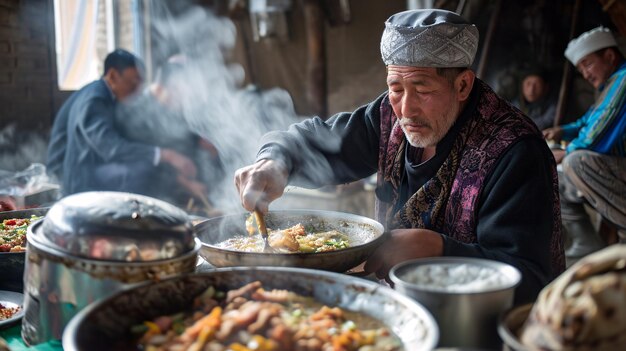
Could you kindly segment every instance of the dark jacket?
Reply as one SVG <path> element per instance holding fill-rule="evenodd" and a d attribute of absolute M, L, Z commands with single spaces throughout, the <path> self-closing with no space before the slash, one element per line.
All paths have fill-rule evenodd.
<path fill-rule="evenodd" d="M 89 84 L 73 94 L 60 110 L 53 127 L 48 153 L 48 169 L 60 177 L 63 195 L 92 190 L 110 190 L 142 192 L 136 179 L 148 176 L 155 166 L 155 147 L 140 143 L 128 141 L 121 136 L 114 126 L 114 119 L 116 104 L 115 98 L 104 81 L 101 79 Z"/>
<path fill-rule="evenodd" d="M 538 130 L 533 127 L 534 138 L 522 138 L 502 152 L 489 169 L 481 167 L 474 170 L 486 172 L 481 193 L 476 195 L 476 203 L 473 212 L 476 216 L 473 226 L 476 236 L 476 242 L 458 241 L 453 234 L 444 232 L 444 255 L 484 258 L 509 263 L 522 271 L 523 280 L 516 293 L 516 303 L 533 301 L 541 289 L 562 271 L 563 248 L 560 244 L 559 217 L 553 212 L 558 211 L 558 197 L 553 171 L 555 166 L 553 158 Z M 310 187 L 348 182 L 369 176 L 381 170 L 380 157 L 382 139 L 389 136 L 391 129 L 381 126 L 381 108 L 388 94 L 384 93 L 378 99 L 350 113 L 339 113 L 324 121 L 314 118 L 291 126 L 287 132 L 273 132 L 264 136 L 257 160 L 267 158 L 283 160 L 290 170 L 290 183 Z M 414 186 L 407 186 L 400 190 L 405 192 L 401 205 L 424 183 L 433 178 L 444 164 L 457 138 L 449 132 L 444 139 L 448 138 L 449 147 L 445 147 L 445 140 L 437 145 L 437 155 L 412 172 L 403 174 L 406 178 L 414 176 Z M 513 108 L 491 92 L 489 96 L 490 104 L 482 104 L 497 109 L 489 113 L 500 115 L 505 122 L 507 118 L 515 118 Z M 481 107 L 477 104 L 468 103 L 462 115 L 467 115 L 465 123 L 475 115 L 474 111 Z M 377 199 L 382 202 L 392 201 L 388 191 L 379 186 L 376 191 Z M 479 82 L 474 85 L 471 101 L 482 97 L 487 88 L 479 89 Z M 450 131 L 458 134 L 463 126 L 461 117 Z M 465 168 L 479 165 L 470 160 Z M 452 201 L 452 205 L 461 207 L 463 204 Z M 393 159 L 399 154 L 391 153 L 389 158 Z M 401 129 L 395 129 L 398 133 L 404 138 Z M 554 261 L 558 261 L 557 267 L 552 266 Z"/>

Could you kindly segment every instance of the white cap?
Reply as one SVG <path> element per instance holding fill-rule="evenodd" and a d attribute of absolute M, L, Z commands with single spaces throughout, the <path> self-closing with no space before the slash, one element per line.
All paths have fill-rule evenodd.
<path fill-rule="evenodd" d="M 610 29 L 601 26 L 581 34 L 578 38 L 576 38 L 570 41 L 565 51 L 565 56 L 574 66 L 584 57 L 598 50 L 610 47 L 618 47 L 617 43 Z"/>

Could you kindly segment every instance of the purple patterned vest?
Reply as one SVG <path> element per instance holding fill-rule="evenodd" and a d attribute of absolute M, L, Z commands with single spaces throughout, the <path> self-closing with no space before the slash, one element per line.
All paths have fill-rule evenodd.
<path fill-rule="evenodd" d="M 394 213 L 393 208 L 399 197 L 398 191 L 404 168 L 404 154 L 406 139 L 387 97 L 381 102 L 381 138 L 379 152 L 378 188 L 386 194 L 385 202 L 376 199 L 376 218 L 388 228 L 427 228 L 445 234 L 454 239 L 464 243 L 477 243 L 476 226 L 479 199 L 487 176 L 492 172 L 499 158 L 511 146 L 523 138 L 541 138 L 539 131 L 530 119 L 501 99 L 484 83 L 476 78 L 480 94 L 477 109 L 461 129 L 448 156 L 434 177 L 429 180 L 414 194 L 409 198 L 404 206 Z M 561 240 L 561 226 L 557 171 L 553 166 L 553 213 L 554 219 L 551 243 L 553 272 L 562 272 L 564 268 L 564 258 Z"/>

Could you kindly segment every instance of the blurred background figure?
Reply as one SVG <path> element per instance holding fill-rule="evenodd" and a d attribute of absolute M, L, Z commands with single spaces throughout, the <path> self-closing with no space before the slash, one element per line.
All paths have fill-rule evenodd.
<path fill-rule="evenodd" d="M 138 90 L 142 84 L 143 62 L 126 50 L 118 49 L 107 55 L 104 64 L 104 72 L 102 78 L 87 85 L 72 95 L 61 108 L 54 121 L 48 151 L 47 165 L 49 173 L 61 180 L 62 194 L 67 195 L 83 191 L 104 190 L 146 193 L 146 179 L 150 179 L 154 169 L 164 162 L 173 166 L 177 173 L 188 178 L 195 178 L 197 171 L 193 163 L 186 157 L 174 150 L 128 140 L 122 136 L 115 126 L 115 115 L 118 102 L 124 102 Z"/>
<path fill-rule="evenodd" d="M 0 212 L 7 211 L 11 211 L 16 210 L 16 206 L 13 199 L 9 196 L 4 196 L 0 195 Z"/>
<path fill-rule="evenodd" d="M 588 205 L 600 214 L 603 220 L 615 228 L 620 242 L 626 242 L 626 150 L 626 60 L 620 50 L 611 30 L 601 26 L 588 31 L 570 41 L 565 52 L 566 57 L 598 92 L 596 100 L 586 113 L 576 121 L 544 130 L 544 137 L 548 140 L 564 140 L 569 142 L 565 150 L 552 150 L 556 161 L 562 164 L 563 171 L 559 178 L 561 210 L 566 242 L 565 254 L 569 264 L 603 247 L 608 243 L 599 234 L 592 224 L 584 205 Z"/>
<path fill-rule="evenodd" d="M 556 110 L 556 99 L 550 88 L 550 81 L 548 72 L 539 67 L 534 67 L 525 71 L 522 76 L 521 80 L 519 97 L 512 103 L 517 107 L 534 121 L 538 128 L 542 130 L 553 126 Z"/>
<path fill-rule="evenodd" d="M 187 177 L 177 172 L 171 164 L 160 164 L 146 181 L 145 190 L 148 195 L 185 207 L 191 199 L 207 208 L 208 193 L 207 184 L 211 184 L 224 176 L 217 150 L 211 142 L 199 136 L 185 120 L 183 111 L 186 97 L 184 59 L 175 56 L 158 70 L 155 81 L 151 84 L 139 95 L 133 98 L 129 103 L 122 107 L 116 117 L 116 125 L 123 137 L 131 141 L 173 150 L 190 159 L 198 171 L 197 177 Z"/>

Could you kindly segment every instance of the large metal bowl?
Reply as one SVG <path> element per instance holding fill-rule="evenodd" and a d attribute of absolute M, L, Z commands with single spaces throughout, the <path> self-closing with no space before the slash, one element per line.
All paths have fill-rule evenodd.
<path fill-rule="evenodd" d="M 433 350 L 438 340 L 438 329 L 433 318 L 426 309 L 416 302 L 388 288 L 370 281 L 341 274 L 314 270 L 283 267 L 236 267 L 218 269 L 212 272 L 183 275 L 156 283 L 143 284 L 94 303 L 77 314 L 67 326 L 63 335 L 63 347 L 65 351 L 137 350 L 129 336 L 131 326 L 159 316 L 176 313 L 190 306 L 194 297 L 200 294 L 209 286 L 227 290 L 234 289 L 256 280 L 262 281 L 265 289 L 289 289 L 300 294 L 313 297 L 317 300 L 330 306 L 338 306 L 348 310 L 362 312 L 381 321 L 402 340 L 405 351 Z"/>
<path fill-rule="evenodd" d="M 499 315 L 512 306 L 515 289 L 521 279 L 521 274 L 515 267 L 498 261 L 467 257 L 434 257 L 408 260 L 393 267 L 390 272 L 390 278 L 394 285 L 394 289 L 414 299 L 424 305 L 433 315 L 437 321 L 440 329 L 445 331 L 440 340 L 439 347 L 461 347 L 495 349 L 501 345 L 497 332 L 497 323 Z M 488 269 L 501 276 L 502 280 L 498 286 L 482 287 L 464 291 L 449 291 L 431 287 L 426 284 L 416 284 L 409 277 L 419 266 L 447 266 L 451 267 L 468 266 L 473 266 L 477 268 Z"/>
<path fill-rule="evenodd" d="M 528 351 L 531 349 L 523 344 L 519 338 L 523 327 L 534 305 L 531 303 L 509 309 L 501 317 L 498 326 L 498 333 L 503 341 L 503 351 Z"/>
<path fill-rule="evenodd" d="M 349 248 L 335 251 L 319 253 L 257 253 L 245 252 L 220 248 L 217 244 L 237 235 L 247 235 L 245 221 L 249 214 L 244 213 L 213 218 L 197 225 L 196 229 L 198 238 L 203 242 L 200 254 L 206 261 L 217 267 L 250 266 L 276 266 L 310 268 L 339 272 L 344 272 L 364 262 L 375 249 L 382 243 L 385 238 L 383 225 L 378 222 L 369 218 L 352 214 L 330 211 L 308 210 L 285 210 L 270 212 L 265 216 L 267 227 L 273 229 L 284 229 L 300 223 L 306 226 L 311 224 L 320 230 L 338 230 L 344 233 L 349 237 L 351 244 Z"/>
<path fill-rule="evenodd" d="M 0 270 L 2 277 L 0 280 L 0 290 L 4 290 L 23 291 L 23 278 L 26 253 L 24 252 L 0 252 Z M 35 208 L 31 209 L 0 212 L 0 222 L 6 219 L 19 218 L 31 218 L 32 215 L 39 216 L 43 216 L 48 212 L 49 208 Z"/>

